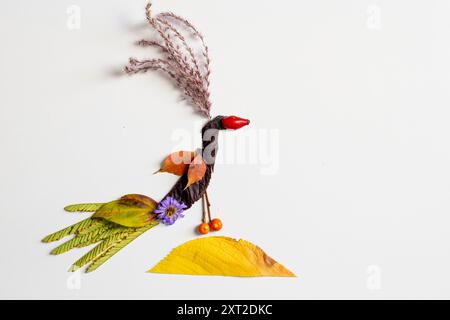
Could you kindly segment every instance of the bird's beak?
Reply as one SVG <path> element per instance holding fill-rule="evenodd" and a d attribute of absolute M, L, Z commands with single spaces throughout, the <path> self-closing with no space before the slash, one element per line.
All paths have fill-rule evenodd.
<path fill-rule="evenodd" d="M 222 125 L 225 129 L 236 130 L 240 129 L 241 128 L 250 124 L 250 120 L 234 116 L 228 116 L 230 117 L 223 118 L 222 121 Z"/>

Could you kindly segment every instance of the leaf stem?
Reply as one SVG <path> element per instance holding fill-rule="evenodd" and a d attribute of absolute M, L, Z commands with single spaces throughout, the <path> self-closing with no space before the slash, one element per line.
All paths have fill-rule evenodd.
<path fill-rule="evenodd" d="M 202 197 L 202 222 L 205 223 L 206 223 L 206 199 L 204 194 Z"/>
<path fill-rule="evenodd" d="M 207 205 L 208 217 L 210 222 L 212 221 L 211 214 L 211 210 L 210 208 L 211 206 L 207 192 L 206 190 L 205 192 L 205 197 Z"/>

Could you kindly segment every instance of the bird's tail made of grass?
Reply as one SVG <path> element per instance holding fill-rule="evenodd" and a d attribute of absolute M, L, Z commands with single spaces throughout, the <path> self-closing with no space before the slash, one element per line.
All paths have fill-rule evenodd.
<path fill-rule="evenodd" d="M 97 269 L 122 249 L 138 237 L 158 224 L 156 223 L 140 228 L 131 228 L 118 225 L 102 219 L 89 218 L 47 236 L 41 241 L 48 243 L 58 241 L 68 236 L 73 236 L 71 239 L 63 243 L 51 251 L 51 254 L 58 255 L 76 248 L 81 248 L 95 244 L 97 244 L 94 248 L 89 251 L 72 265 L 69 271 L 75 271 L 87 265 L 86 272 L 91 272 Z M 73 212 L 94 212 L 103 204 L 83 204 L 66 207 L 66 211 Z"/>

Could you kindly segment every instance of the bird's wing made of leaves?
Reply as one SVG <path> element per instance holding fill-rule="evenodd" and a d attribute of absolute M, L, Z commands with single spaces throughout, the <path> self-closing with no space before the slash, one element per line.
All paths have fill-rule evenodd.
<path fill-rule="evenodd" d="M 188 170 L 191 163 L 196 156 L 196 152 L 186 151 L 180 151 L 171 154 L 167 157 L 165 159 L 162 164 L 161 169 L 156 173 L 170 173 L 175 175 L 180 176 L 184 175 Z"/>
<path fill-rule="evenodd" d="M 206 172 L 207 168 L 206 164 L 203 159 L 202 155 L 200 153 L 196 155 L 196 156 L 190 165 L 188 171 L 188 182 L 185 188 L 186 189 L 190 187 L 192 185 L 202 180 Z"/>

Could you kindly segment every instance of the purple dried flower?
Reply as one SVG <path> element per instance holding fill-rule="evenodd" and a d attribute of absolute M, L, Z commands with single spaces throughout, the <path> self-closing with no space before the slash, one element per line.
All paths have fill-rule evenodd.
<path fill-rule="evenodd" d="M 172 197 L 168 197 L 159 203 L 157 208 L 154 212 L 157 216 L 158 220 L 159 218 L 163 224 L 168 225 L 172 225 L 180 218 L 184 218 L 183 212 L 187 207 L 183 202 L 179 201 Z"/>

